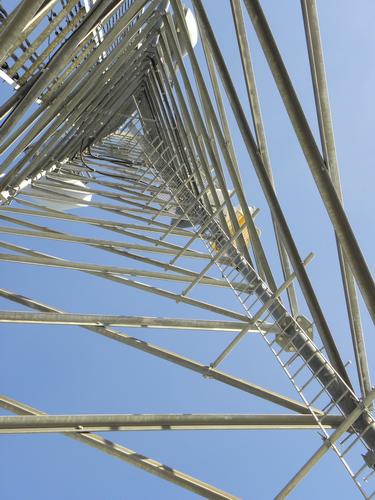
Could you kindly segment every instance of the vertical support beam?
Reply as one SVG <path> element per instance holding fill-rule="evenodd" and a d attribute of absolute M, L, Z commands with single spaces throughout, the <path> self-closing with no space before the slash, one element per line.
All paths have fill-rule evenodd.
<path fill-rule="evenodd" d="M 335 145 L 334 134 L 324 62 L 324 58 L 320 34 L 318 14 L 315 0 L 301 0 L 302 9 L 313 84 L 317 113 L 324 159 L 329 171 L 333 185 L 341 202 L 343 202 L 343 197 L 341 187 L 339 169 Z M 367 360 L 365 342 L 362 329 L 360 312 L 353 274 L 336 234 L 337 248 L 341 271 L 348 315 L 360 386 L 363 398 L 371 391 L 371 380 Z"/>
<path fill-rule="evenodd" d="M 280 230 L 285 247 L 316 326 L 331 362 L 337 371 L 351 388 L 351 385 L 343 363 L 310 281 L 305 269 L 300 256 L 268 174 L 260 155 L 230 75 L 217 43 L 203 6 L 200 0 L 192 0 L 200 17 L 215 60 L 225 89 L 249 155 L 270 208 Z"/>
<path fill-rule="evenodd" d="M 247 38 L 245 25 L 242 12 L 240 0 L 231 0 L 231 5 L 241 59 L 246 87 L 255 131 L 255 135 L 259 151 L 273 187 L 275 189 L 267 143 L 263 122 L 259 98 L 258 96 L 255 77 L 251 59 L 250 47 Z M 286 281 L 291 273 L 290 265 L 287 253 L 282 242 L 282 237 L 271 211 L 272 220 L 284 278 Z M 295 318 L 298 314 L 298 306 L 296 294 L 293 282 L 287 291 L 291 312 Z"/>
<path fill-rule="evenodd" d="M 206 102 L 210 117 L 224 158 L 243 213 L 246 224 L 251 238 L 258 269 L 263 276 L 271 289 L 273 290 L 277 289 L 272 272 L 270 268 L 258 235 L 245 197 L 242 188 L 236 169 L 216 115 L 202 74 L 193 49 L 190 42 L 186 25 L 184 18 L 180 1 L 172 0 L 172 4 L 182 27 L 181 34 L 184 39 L 195 76 L 202 96 Z M 181 71 L 185 73 L 183 62 L 179 54 L 178 57 L 178 62 L 181 67 Z M 234 215 L 233 227 L 237 230 L 239 226 L 235 214 Z M 216 172 L 219 181 L 222 173 L 217 170 Z M 250 263 L 247 252 L 243 253 Z M 230 213 L 231 207 L 230 203 L 227 207 Z M 239 243 L 244 239 L 240 236 Z M 172 32 L 171 23 L 168 24 Z M 206 37 L 204 28 L 202 32 Z M 223 181 L 224 188 L 225 190 L 225 182 Z"/>
<path fill-rule="evenodd" d="M 372 319 L 375 323 L 375 285 L 363 255 L 351 227 L 342 205 L 330 178 L 327 167 L 318 148 L 287 71 L 260 4 L 258 0 L 244 0 L 247 9 L 257 35 L 290 119 L 305 156 L 338 239 L 342 247 Z"/>

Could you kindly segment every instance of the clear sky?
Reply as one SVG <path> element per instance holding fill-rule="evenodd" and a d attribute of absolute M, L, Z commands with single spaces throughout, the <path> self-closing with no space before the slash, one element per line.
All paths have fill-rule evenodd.
<path fill-rule="evenodd" d="M 284 412 L 277 407 L 198 375 L 78 328 L 38 326 L 30 327 L 1 325 L 1 392 L 50 414 L 99 413 L 239 413 Z M 374 108 L 375 68 L 373 63 L 375 2 L 369 0 L 320 0 L 318 6 L 345 204 L 350 221 L 370 266 L 374 261 L 373 187 L 374 175 Z M 135 432 L 105 434 L 108 438 L 246 499 L 270 499 L 322 443 L 313 431 L 243 431 L 175 432 Z M 109 500 L 187 499 L 195 496 L 122 462 L 59 435 L 0 437 L 0 498 L 6 500 L 40 499 Z M 302 257 L 312 251 L 317 255 L 308 270 L 344 361 L 353 360 L 348 370 L 357 388 L 356 372 L 331 226 L 264 59 L 249 24 L 249 35 L 277 190 Z M 208 318 L 213 316 L 173 302 L 71 271 L 51 270 L 1 263 L 2 287 L 42 300 L 69 312 Z M 262 0 L 262 4 L 312 128 L 316 134 L 317 129 L 300 5 L 298 0 Z M 285 376 L 258 339 L 248 336 L 222 365 L 225 371 L 296 398 Z M 331 451 L 290 496 L 294 499 L 337 498 L 346 500 L 360 498 L 354 485 L 335 455 Z M 212 361 L 231 339 L 230 334 L 189 333 L 132 330 L 131 334 L 205 363 Z M 262 239 L 280 285 L 281 280 L 267 207 L 230 113 L 231 128 L 249 204 L 261 208 L 257 223 L 262 232 Z M 228 0 L 204 0 L 206 7 L 245 109 L 249 114 Z M 76 251 L 68 244 L 44 243 L 32 239 L 29 246 L 79 261 L 93 262 L 98 253 L 91 249 Z M 374 378 L 374 337 L 371 322 L 365 311 L 362 321 L 367 340 L 370 369 Z M 15 304 L 0 300 L 1 309 L 19 310 Z M 0 83 L 1 102 L 10 93 L 4 83 Z M 120 258 L 109 256 L 108 263 L 125 265 Z M 4 236 L 4 240 L 25 244 L 21 238 Z M 92 231 L 92 237 L 104 237 L 105 231 Z M 198 57 L 202 61 L 202 50 L 197 46 Z M 4 1 L 6 9 L 14 2 Z M 234 298 L 227 303 L 235 308 Z"/>

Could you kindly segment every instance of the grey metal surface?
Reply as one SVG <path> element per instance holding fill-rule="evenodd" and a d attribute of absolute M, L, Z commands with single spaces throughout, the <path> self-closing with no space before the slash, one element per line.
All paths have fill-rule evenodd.
<path fill-rule="evenodd" d="M 302 2 L 323 154 L 318 150 L 258 0 L 244 1 L 336 233 L 361 392 L 357 396 L 305 267 L 299 252 L 276 193 L 241 1 L 230 0 L 234 25 L 255 135 L 201 0 L 193 0 L 206 63 L 202 64 L 193 48 L 181 0 L 147 0 L 99 2 L 85 11 L 79 1 L 69 0 L 41 30 L 46 11 L 58 2 L 22 2 L 0 31 L 0 57 L 7 80 L 18 81 L 16 93 L 1 105 L 0 146 L 1 161 L 0 198 L 1 246 L 0 260 L 17 270 L 37 266 L 42 280 L 56 272 L 78 281 L 86 277 L 114 288 L 112 293 L 137 293 L 172 300 L 179 308 L 194 307 L 200 318 L 181 312 L 177 318 L 147 315 L 147 299 L 144 304 L 145 315 L 109 314 L 100 311 L 100 301 L 94 313 L 65 312 L 47 302 L 1 288 L 0 297 L 38 312 L 4 310 L 0 315 L 0 323 L 50 325 L 49 338 L 57 325 L 77 326 L 259 398 L 295 412 L 290 415 L 236 415 L 236 411 L 225 415 L 71 415 L 49 416 L 6 397 L 0 398 L 0 407 L 27 417 L 0 416 L 0 433 L 61 432 L 208 498 L 235 498 L 225 492 L 90 433 L 94 431 L 165 429 L 319 429 L 326 442 L 280 494 L 283 499 L 330 447 L 335 451 L 364 497 L 371 498 L 360 476 L 364 467 L 372 473 L 374 465 L 368 457 L 355 474 L 346 461 L 347 454 L 358 445 L 367 457 L 375 452 L 375 422 L 369 410 L 373 396 L 355 287 L 357 282 L 370 313 L 374 313 L 374 285 L 343 208 L 315 2 Z M 263 339 L 298 394 L 299 400 L 217 369 L 218 365 L 242 348 L 246 336 Z M 233 334 L 212 360 L 197 361 L 119 331 L 110 326 L 205 331 L 205 339 Z M 234 134 L 241 135 L 269 207 L 281 268 L 268 257 L 272 251 L 264 246 L 247 193 L 244 170 L 237 161 Z M 336 443 L 346 431 L 351 445 Z M 276 282 L 279 270 L 284 274 L 284 284 Z M 299 312 L 309 310 L 312 322 Z M 306 301 L 300 310 L 296 296 Z M 354 464 L 362 459 L 358 450 Z"/>
<path fill-rule="evenodd" d="M 338 427 L 328 440 L 326 440 L 323 444 L 288 483 L 280 492 L 276 497 L 279 500 L 284 499 L 296 486 L 312 468 L 327 452 L 334 444 L 348 429 L 356 420 L 363 409 L 369 407 L 372 403 L 375 397 L 375 392 L 373 389 L 365 398 L 361 407 L 357 408 L 349 415 L 346 418 Z"/>
<path fill-rule="evenodd" d="M 307 1 L 303 0 L 301 4 L 304 17 L 306 36 L 315 95 L 316 106 L 324 157 L 332 182 L 342 204 L 343 198 L 340 180 L 340 176 L 335 144 L 332 118 L 331 114 L 328 90 L 325 72 L 323 53 L 321 41 L 317 8 L 315 0 Z M 340 264 L 350 326 L 352 335 L 354 350 L 357 361 L 358 377 L 363 397 L 369 393 L 372 387 L 367 358 L 364 336 L 362 329 L 359 305 L 352 271 L 339 241 L 337 240 L 338 256 Z"/>
<path fill-rule="evenodd" d="M 346 255 L 348 262 L 359 287 L 370 314 L 375 322 L 375 285 L 367 265 L 328 172 L 321 154 L 317 146 L 282 59 L 258 0 L 244 0 L 250 16 L 282 98 L 298 138 L 328 214 L 330 218 L 338 239 Z"/>
<path fill-rule="evenodd" d="M 59 415 L 14 417 L 0 416 L 0 434 L 51 432 L 103 432 L 107 431 L 182 430 L 247 430 L 298 429 L 302 430 L 309 429 L 319 429 L 318 425 L 311 415 L 254 415 L 241 415 L 235 414 L 221 415 L 217 414 L 213 415 L 208 414 L 178 415 L 169 414 L 165 415 L 140 415 Z M 325 423 L 325 428 L 334 428 L 342 423 L 343 418 L 339 416 L 330 416 Z"/>
<path fill-rule="evenodd" d="M 93 433 L 72 433 L 66 432 L 64 435 L 115 457 L 143 470 L 202 496 L 217 499 L 236 499 L 237 497 L 221 490 L 159 462 L 136 452 L 120 444 L 111 441 Z M 44 415 L 46 414 L 30 406 L 3 396 L 0 399 L 0 405 L 7 410 L 20 415 Z"/>

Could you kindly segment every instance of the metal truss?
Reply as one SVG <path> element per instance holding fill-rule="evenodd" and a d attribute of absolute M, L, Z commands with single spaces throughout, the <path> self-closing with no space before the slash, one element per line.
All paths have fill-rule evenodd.
<path fill-rule="evenodd" d="M 372 498 L 375 457 L 375 422 L 371 411 L 374 400 L 357 295 L 357 288 L 371 317 L 375 318 L 375 287 L 344 210 L 315 0 L 300 0 L 320 132 L 320 145 L 315 141 L 259 0 L 225 0 L 237 37 L 230 48 L 240 56 L 251 118 L 247 112 L 201 0 L 191 0 L 190 11 L 178 0 L 45 1 L 23 0 L 11 14 L 1 8 L 0 51 L 1 76 L 15 91 L 0 107 L 0 152 L 2 156 L 0 186 L 0 260 L 20 272 L 36 266 L 45 291 L 43 299 L 30 297 L 21 290 L 0 289 L 2 303 L 15 305 L 0 312 L 0 324 L 49 325 L 49 338 L 57 325 L 80 327 L 66 336 L 78 335 L 82 329 L 155 357 L 282 408 L 283 413 L 167 414 L 48 415 L 26 404 L 1 395 L 0 407 L 18 416 L 0 415 L 0 434 L 61 433 L 207 498 L 237 498 L 226 492 L 108 440 L 94 432 L 116 431 L 309 429 L 320 434 L 324 442 L 287 484 L 273 484 L 276 498 L 285 498 L 329 449 L 334 451 L 365 498 Z M 254 29 L 335 232 L 359 387 L 350 378 L 331 331 L 306 269 L 314 254 L 301 258 L 276 192 L 248 39 L 247 22 Z M 245 349 L 245 338 L 261 339 L 267 349 L 266 359 L 280 367 L 295 390 L 295 398 L 218 369 L 237 350 Z M 66 276 L 67 290 L 79 305 L 82 279 L 129 299 L 144 301 L 144 315 L 107 314 L 98 296 L 90 312 L 66 311 L 50 302 L 61 276 Z M 200 331 L 203 339 L 227 339 L 222 350 L 203 363 L 128 334 L 122 328 L 138 328 L 157 338 L 155 330 L 173 332 L 177 341 L 185 331 Z M 270 213 L 269 226 L 274 232 L 274 244 L 279 261 L 270 258 L 256 222 L 257 210 L 250 205 L 245 172 L 237 158 L 234 135 L 242 140 Z M 168 317 L 149 315 L 147 297 L 169 299 L 174 308 Z M 198 31 L 203 57 L 198 57 L 194 47 Z M 13 335 L 9 326 L 1 335 Z M 249 351 L 248 360 L 258 363 Z"/>

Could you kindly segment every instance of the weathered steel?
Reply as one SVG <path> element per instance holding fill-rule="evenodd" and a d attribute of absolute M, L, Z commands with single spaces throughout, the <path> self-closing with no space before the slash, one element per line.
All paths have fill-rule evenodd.
<path fill-rule="evenodd" d="M 58 432 L 71 432 L 75 433 L 86 432 L 124 431 L 187 430 L 271 430 L 276 429 L 285 430 L 298 429 L 302 430 L 311 429 L 320 429 L 312 415 L 265 414 L 257 415 L 226 414 L 222 415 L 212 414 L 177 415 L 171 414 L 138 414 L 136 415 L 66 415 L 20 416 L 14 417 L 0 416 L 0 434 L 31 433 Z M 324 427 L 328 429 L 337 427 L 344 421 L 342 416 L 328 416 L 325 420 Z"/>

